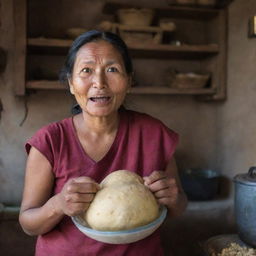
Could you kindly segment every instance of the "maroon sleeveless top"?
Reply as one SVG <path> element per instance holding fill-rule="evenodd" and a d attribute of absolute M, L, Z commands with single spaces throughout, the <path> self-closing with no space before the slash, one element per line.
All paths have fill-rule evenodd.
<path fill-rule="evenodd" d="M 117 170 L 124 169 L 137 173 L 142 176 L 148 176 L 153 170 L 165 170 L 167 164 L 174 152 L 178 141 L 178 135 L 167 127 L 160 121 L 148 115 L 123 109 L 120 113 L 120 121 L 118 131 L 115 139 L 110 149 L 100 161 L 96 162 L 87 155 L 79 141 L 74 126 L 72 117 L 48 125 L 40 129 L 26 144 L 26 149 L 28 153 L 32 145 L 36 148 L 47 158 L 51 165 L 55 180 L 54 194 L 59 193 L 68 179 L 81 176 L 88 176 L 100 183 L 102 179 L 110 173 Z M 65 216 L 55 228 L 46 234 L 39 236 L 37 240 L 36 251 L 36 256 L 94 256 L 98 255 L 102 256 L 106 255 L 117 256 L 123 255 L 132 256 L 158 256 L 163 255 L 160 238 L 160 231 L 158 230 L 148 237 L 142 240 L 130 244 L 112 245 L 96 241 L 88 237 L 79 231 L 74 225 L 70 217 Z"/>

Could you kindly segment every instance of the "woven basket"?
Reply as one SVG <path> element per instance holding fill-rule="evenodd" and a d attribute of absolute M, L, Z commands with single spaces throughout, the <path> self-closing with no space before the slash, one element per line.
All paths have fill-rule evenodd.
<path fill-rule="evenodd" d="M 124 25 L 139 26 L 147 26 L 151 25 L 153 19 L 154 13 L 155 12 L 151 9 L 143 8 L 141 9 L 129 8 L 127 9 L 119 9 L 117 12 L 118 18 L 120 23 Z"/>
<path fill-rule="evenodd" d="M 205 74 L 187 73 L 179 73 L 175 75 L 175 76 L 172 80 L 168 80 L 170 81 L 170 84 L 169 85 L 174 88 L 182 89 L 197 88 L 204 88 L 206 85 L 210 77 L 210 75 L 209 74 Z"/>

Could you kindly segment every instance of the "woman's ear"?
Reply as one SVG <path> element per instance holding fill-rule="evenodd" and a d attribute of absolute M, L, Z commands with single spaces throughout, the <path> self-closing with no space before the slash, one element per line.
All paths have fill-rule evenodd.
<path fill-rule="evenodd" d="M 128 81 L 128 85 L 127 92 L 129 93 L 133 84 L 134 79 L 133 78 L 133 74 L 129 75 Z"/>
<path fill-rule="evenodd" d="M 74 92 L 73 85 L 70 78 L 68 78 L 68 82 L 69 88 L 71 94 L 74 95 Z"/>

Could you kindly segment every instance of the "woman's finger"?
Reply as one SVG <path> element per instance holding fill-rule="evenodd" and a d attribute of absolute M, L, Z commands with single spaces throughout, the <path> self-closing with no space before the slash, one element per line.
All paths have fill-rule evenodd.
<path fill-rule="evenodd" d="M 162 171 L 154 171 L 150 174 L 151 175 L 143 178 L 144 179 L 145 185 L 149 185 L 159 180 L 166 178 L 166 176 L 164 172 Z"/>
<path fill-rule="evenodd" d="M 152 183 L 146 186 L 153 192 L 156 192 L 164 189 L 168 189 L 169 188 L 169 184 L 168 183 L 165 179 L 160 179 L 162 180 L 158 180 L 153 183 Z"/>
<path fill-rule="evenodd" d="M 67 192 L 70 193 L 96 193 L 99 189 L 99 185 L 96 183 L 86 182 L 88 183 L 75 182 L 74 180 L 69 184 L 68 184 L 67 188 Z"/>
<path fill-rule="evenodd" d="M 154 194 L 156 198 L 171 197 L 176 197 L 178 193 L 178 189 L 176 188 L 166 188 L 168 189 L 163 189 L 156 192 Z"/>
<path fill-rule="evenodd" d="M 67 194 L 65 197 L 66 202 L 79 203 L 90 203 L 93 199 L 95 195 L 96 194 L 90 193 L 75 193 L 71 194 Z"/>
<path fill-rule="evenodd" d="M 71 206 L 67 208 L 65 214 L 69 216 L 75 216 L 81 214 L 88 209 L 88 208 L 90 204 L 88 203 L 72 203 L 72 205 L 69 205 Z"/>

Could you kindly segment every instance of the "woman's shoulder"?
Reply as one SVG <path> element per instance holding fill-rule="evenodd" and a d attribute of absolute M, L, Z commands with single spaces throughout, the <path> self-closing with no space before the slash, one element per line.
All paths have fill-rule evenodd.
<path fill-rule="evenodd" d="M 139 126 L 149 126 L 147 125 L 154 127 L 165 126 L 165 124 L 160 120 L 159 119 L 152 116 L 146 113 L 130 110 L 126 110 L 126 113 L 130 121 L 131 122 Z"/>
<path fill-rule="evenodd" d="M 63 135 L 65 130 L 70 129 L 67 127 L 71 127 L 72 122 L 72 118 L 70 117 L 60 121 L 52 122 L 48 124 L 43 126 L 36 131 L 35 131 L 33 135 L 26 140 L 25 146 L 28 153 L 31 146 L 42 147 L 42 145 L 47 145 L 45 144 L 54 145 L 58 145 L 61 140 L 62 140 L 64 136 Z"/>
<path fill-rule="evenodd" d="M 43 126 L 36 131 L 35 135 L 42 135 L 44 134 L 53 135 L 53 136 L 59 133 L 64 130 L 66 130 L 70 128 L 72 124 L 72 117 L 67 117 L 69 118 L 65 118 L 65 119 L 53 122 L 50 123 Z"/>
<path fill-rule="evenodd" d="M 134 131 L 134 133 L 140 133 L 145 135 L 146 136 L 154 136 L 163 137 L 168 136 L 177 141 L 179 136 L 178 133 L 171 128 L 170 128 L 163 122 L 159 119 L 150 115 L 149 114 L 131 110 L 126 110 L 126 114 L 130 130 Z"/>
<path fill-rule="evenodd" d="M 66 127 L 70 125 L 72 121 L 72 117 L 69 117 L 58 121 L 52 122 L 42 127 L 41 129 L 46 130 L 53 130 L 53 131 L 57 129 L 60 129 L 62 127 Z"/>

